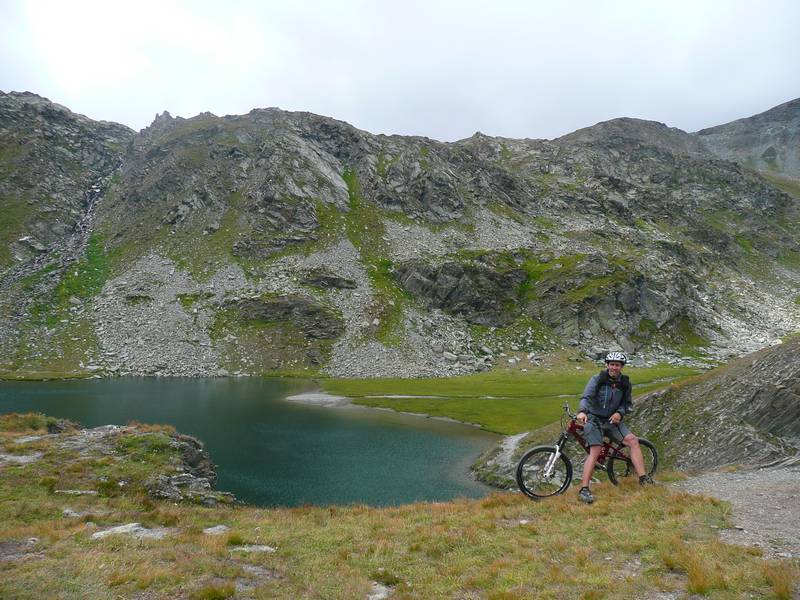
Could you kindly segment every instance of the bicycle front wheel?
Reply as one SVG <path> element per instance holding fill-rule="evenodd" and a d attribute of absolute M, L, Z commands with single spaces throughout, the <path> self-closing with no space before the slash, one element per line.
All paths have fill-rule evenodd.
<path fill-rule="evenodd" d="M 628 477 L 635 476 L 636 472 L 630 457 L 630 450 L 626 445 L 620 452 L 625 456 L 621 457 L 618 455 L 612 456 L 609 460 L 607 469 L 608 477 L 612 484 L 617 485 L 623 480 Z M 639 444 L 642 452 L 646 474 L 651 476 L 655 473 L 658 463 L 658 455 L 655 446 L 649 441 L 643 438 L 639 438 Z"/>
<path fill-rule="evenodd" d="M 517 466 L 516 475 L 516 480 L 520 490 L 528 496 L 535 499 L 558 495 L 564 493 L 571 483 L 573 470 L 572 465 L 568 457 L 562 453 L 556 454 L 555 446 L 540 446 L 532 449 L 524 455 Z"/>

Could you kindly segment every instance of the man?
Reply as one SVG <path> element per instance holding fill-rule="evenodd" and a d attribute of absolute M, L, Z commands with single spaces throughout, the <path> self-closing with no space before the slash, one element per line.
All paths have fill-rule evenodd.
<path fill-rule="evenodd" d="M 590 448 L 584 466 L 579 499 L 586 503 L 591 503 L 595 500 L 589 488 L 589 483 L 603 444 L 604 434 L 629 447 L 631 460 L 638 475 L 640 485 L 652 484 L 653 480 L 645 471 L 643 456 L 638 439 L 622 421 L 623 417 L 632 411 L 632 403 L 631 384 L 629 378 L 620 372 L 628 360 L 624 353 L 611 351 L 605 356 L 606 369 L 590 379 L 582 395 L 577 416 L 578 422 L 584 424 L 583 436 Z"/>

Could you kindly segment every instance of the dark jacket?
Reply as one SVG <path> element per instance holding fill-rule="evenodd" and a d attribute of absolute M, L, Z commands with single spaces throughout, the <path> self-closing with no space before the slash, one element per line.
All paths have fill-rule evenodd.
<path fill-rule="evenodd" d="M 603 370 L 597 375 L 593 376 L 587 384 L 581 398 L 579 406 L 579 412 L 585 412 L 603 418 L 608 418 L 615 412 L 619 412 L 623 416 L 633 411 L 633 407 L 630 378 L 622 374 L 618 380 L 611 380 L 607 371 Z"/>

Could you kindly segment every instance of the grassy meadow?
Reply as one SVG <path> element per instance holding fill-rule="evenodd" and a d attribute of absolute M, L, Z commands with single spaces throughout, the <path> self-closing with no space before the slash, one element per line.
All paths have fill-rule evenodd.
<path fill-rule="evenodd" d="M 135 439 L 119 438 L 112 452 L 93 457 L 54 443 L 51 437 L 21 444 L 20 436 L 43 431 L 44 419 L 0 417 L 0 454 L 42 453 L 42 459 L 29 464 L 0 463 L 0 598 L 60 599 L 160 598 L 213 599 L 233 598 L 338 599 L 368 598 L 377 583 L 386 587 L 394 600 L 452 598 L 503 600 L 527 598 L 576 598 L 693 597 L 696 593 L 709 598 L 791 598 L 798 570 L 793 563 L 766 561 L 757 549 L 721 544 L 717 531 L 728 523 L 728 506 L 714 499 L 692 496 L 666 487 L 596 486 L 597 503 L 588 506 L 576 502 L 575 493 L 536 503 L 517 493 L 495 493 L 483 499 L 375 508 L 361 505 L 287 508 L 263 508 L 223 505 L 214 508 L 149 500 L 138 483 L 147 471 L 163 469 L 170 449 L 160 428 L 145 428 Z M 137 539 L 123 534 L 91 540 L 93 532 L 131 522 L 168 529 L 165 539 Z M 55 492 L 62 487 L 99 490 L 97 496 L 64 496 Z M 223 535 L 207 535 L 202 529 L 220 524 L 231 528 Z M 248 552 L 249 545 L 270 546 L 268 551 Z M 109 481 L 127 481 L 125 486 L 103 484 Z M 82 516 L 64 516 L 65 507 Z"/>
<path fill-rule="evenodd" d="M 477 424 L 489 431 L 507 435 L 533 430 L 558 420 L 564 402 L 569 402 L 573 411 L 577 410 L 578 400 L 589 378 L 601 369 L 593 363 L 583 362 L 570 366 L 534 367 L 524 371 L 517 369 L 500 369 L 478 374 L 451 378 L 407 379 L 324 379 L 319 382 L 327 392 L 350 397 L 356 404 L 449 418 L 464 422 Z M 626 368 L 625 373 L 630 376 L 634 385 L 634 403 L 636 396 L 687 378 L 700 372 L 696 369 L 663 366 L 650 368 Z"/>

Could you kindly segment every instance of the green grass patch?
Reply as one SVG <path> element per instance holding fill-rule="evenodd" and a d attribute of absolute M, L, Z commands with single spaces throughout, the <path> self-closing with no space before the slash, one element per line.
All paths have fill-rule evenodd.
<path fill-rule="evenodd" d="M 527 274 L 527 280 L 524 291 L 528 300 L 536 300 L 539 295 L 537 287 L 541 285 L 548 288 L 555 286 L 567 289 L 563 293 L 564 300 L 569 303 L 578 303 L 601 294 L 608 294 L 609 290 L 626 281 L 631 277 L 633 264 L 629 258 L 622 256 L 612 256 L 608 258 L 608 272 L 600 275 L 594 274 L 593 268 L 585 264 L 589 258 L 586 254 L 577 253 L 569 255 L 563 255 L 543 263 L 537 255 L 529 254 L 520 264 Z"/>
<path fill-rule="evenodd" d="M 99 355 L 99 344 L 92 321 L 85 315 L 77 317 L 67 312 L 53 313 L 50 307 L 46 307 L 44 324 L 51 329 L 45 337 L 41 329 L 35 328 L 26 332 L 11 360 L 11 372 L 2 374 L 2 378 L 23 380 L 32 379 L 59 379 L 80 378 L 93 375 L 83 367 L 95 361 Z"/>
<path fill-rule="evenodd" d="M 20 366 L 15 364 L 12 369 L 6 366 L 0 366 L 0 381 L 35 381 L 60 380 L 76 380 L 88 378 L 91 374 L 86 372 L 62 371 L 57 371 L 46 366 L 37 366 L 33 367 L 25 365 Z"/>
<path fill-rule="evenodd" d="M 796 198 L 800 198 L 800 180 L 793 178 L 783 176 L 768 172 L 759 172 L 763 177 L 775 187 L 788 194 Z"/>
<path fill-rule="evenodd" d="M 190 597 L 194 600 L 223 600 L 234 597 L 236 589 L 235 583 L 225 583 L 223 584 L 210 584 L 199 589 L 193 592 Z"/>
<path fill-rule="evenodd" d="M 19 237 L 24 230 L 27 217 L 31 214 L 31 208 L 24 199 L 15 197 L 13 198 L 5 197 L 0 199 L 0 270 L 10 263 L 12 258 L 10 245 Z"/>
<path fill-rule="evenodd" d="M 182 307 L 187 310 L 191 309 L 196 303 L 210 299 L 214 297 L 214 293 L 204 292 L 197 292 L 199 293 L 178 294 L 177 298 Z"/>
<path fill-rule="evenodd" d="M 525 222 L 525 217 L 515 210 L 500 201 L 494 200 L 487 204 L 487 209 L 499 216 L 506 218 L 521 224 Z"/>
<path fill-rule="evenodd" d="M 706 224 L 719 231 L 727 232 L 733 229 L 738 229 L 738 226 L 742 224 L 743 220 L 743 216 L 728 209 L 717 209 L 712 211 L 708 211 L 703 214 Z"/>
<path fill-rule="evenodd" d="M 745 254 L 750 255 L 754 254 L 753 242 L 749 237 L 742 234 L 734 235 L 734 239 L 739 247 L 743 250 Z"/>
<path fill-rule="evenodd" d="M 132 435 L 121 438 L 117 445 L 118 448 L 126 453 L 135 457 L 139 457 L 149 454 L 159 454 L 168 453 L 172 451 L 171 441 L 169 436 L 164 433 L 156 432 L 158 433 L 147 433 L 139 435 Z"/>
<path fill-rule="evenodd" d="M 609 256 L 603 274 L 596 274 L 597 265 L 590 264 L 591 257 L 581 253 L 563 255 L 548 260 L 528 250 L 511 251 L 460 250 L 449 255 L 452 260 L 464 263 L 482 263 L 501 273 L 513 270 L 523 270 L 526 279 L 516 289 L 519 304 L 524 304 L 538 299 L 541 294 L 540 289 L 560 295 L 566 303 L 578 303 L 601 294 L 607 294 L 608 290 L 629 279 L 634 272 L 632 260 L 626 256 Z"/>
<path fill-rule="evenodd" d="M 646 318 L 642 318 L 638 325 L 638 330 L 642 335 L 647 336 L 654 335 L 659 332 L 658 326 L 656 322 L 650 319 Z"/>
<path fill-rule="evenodd" d="M 87 375 L 80 363 L 89 364 L 97 357 L 99 344 L 91 321 L 86 314 L 76 314 L 73 309 L 99 293 L 110 275 L 110 262 L 104 250 L 103 235 L 93 234 L 88 241 L 83 258 L 66 268 L 54 289 L 40 293 L 28 307 L 29 318 L 22 328 L 16 349 L 7 355 L 9 370 L 8 378 L 35 379 L 71 377 L 79 377 Z M 22 289 L 33 296 L 37 287 L 47 275 L 57 269 L 57 265 L 51 264 L 21 281 Z"/>
<path fill-rule="evenodd" d="M 590 278 L 577 287 L 569 290 L 565 295 L 565 299 L 572 303 L 578 303 L 586 299 L 595 297 L 602 294 L 606 294 L 618 285 L 628 280 L 631 273 L 624 269 L 619 269 L 611 274 Z"/>
<path fill-rule="evenodd" d="M 374 334 L 377 340 L 388 346 L 399 346 L 403 341 L 402 327 L 404 312 L 404 308 L 411 298 L 394 280 L 392 262 L 388 259 L 389 251 L 383 239 L 385 229 L 381 213 L 376 207 L 362 198 L 359 180 L 354 170 L 346 170 L 342 176 L 348 187 L 349 201 L 349 210 L 345 217 L 345 231 L 349 240 L 358 251 L 362 262 L 366 268 L 374 294 L 375 300 L 372 310 L 373 317 L 378 319 L 379 323 Z"/>
<path fill-rule="evenodd" d="M 67 304 L 70 297 L 85 299 L 91 298 L 100 292 L 110 273 L 110 264 L 104 249 L 104 241 L 102 235 L 94 234 L 90 237 L 87 245 L 84 258 L 76 264 L 69 267 L 56 290 L 57 301 L 63 306 Z"/>
<path fill-rule="evenodd" d="M 21 279 L 19 282 L 22 290 L 27 294 L 32 294 L 37 286 L 41 283 L 48 274 L 58 269 L 57 263 L 53 263 L 44 267 L 38 271 Z"/>
<path fill-rule="evenodd" d="M 780 253 L 778 257 L 778 261 L 780 264 L 793 270 L 800 270 L 800 252 L 795 251 L 791 250 L 785 250 Z"/>
<path fill-rule="evenodd" d="M 679 349 L 681 353 L 687 356 L 700 357 L 699 348 L 706 347 L 710 344 L 709 340 L 702 336 L 696 332 L 687 318 L 683 317 L 678 323 L 677 332 L 678 339 L 682 342 Z"/>
<path fill-rule="evenodd" d="M 214 273 L 227 264 L 237 260 L 233 253 L 233 245 L 241 236 L 244 228 L 243 217 L 241 213 L 242 197 L 237 191 L 228 198 L 226 209 L 220 220 L 218 229 L 204 234 L 207 223 L 199 221 L 177 229 L 175 234 L 169 236 L 164 240 L 166 254 L 175 261 L 179 268 L 189 273 L 196 282 L 201 283 L 209 280 Z"/>
<path fill-rule="evenodd" d="M 58 419 L 38 413 L 28 413 L 24 414 L 10 413 L 12 414 L 0 415 L 0 431 L 5 432 L 43 432 L 47 430 L 48 426 L 56 423 Z"/>
<path fill-rule="evenodd" d="M 537 319 L 523 315 L 505 327 L 497 328 L 471 324 L 469 328 L 474 347 L 478 348 L 485 345 L 492 349 L 499 348 L 508 348 L 515 345 L 523 352 L 539 351 L 554 348 L 557 344 L 556 337 L 550 328 Z M 520 303 L 531 297 L 529 285 L 526 281 L 517 291 Z"/>
<path fill-rule="evenodd" d="M 534 429 L 548 424 L 557 419 L 563 403 L 568 400 L 575 410 L 579 396 L 591 376 L 600 370 L 595 364 L 584 363 L 581 370 L 533 368 L 526 373 L 519 371 L 497 371 L 444 379 L 326 379 L 321 381 L 322 387 L 328 392 L 353 398 L 356 404 L 390 408 L 400 411 L 419 413 L 452 418 L 461 421 L 478 424 L 486 430 L 504 434 L 511 434 Z M 694 375 L 700 371 L 686 368 L 659 367 L 655 368 L 629 368 L 625 370 L 635 385 L 633 397 Z M 413 398 L 388 398 L 401 395 L 417 396 Z M 422 398 L 418 396 L 434 396 L 433 398 Z"/>
<path fill-rule="evenodd" d="M 569 400 L 575 408 L 576 398 L 550 397 L 524 398 L 387 398 L 371 397 L 354 399 L 355 404 L 373 407 L 388 408 L 396 411 L 423 414 L 436 417 L 446 417 L 465 423 L 479 424 L 484 430 L 507 435 L 533 430 L 557 420 L 565 400 Z"/>

